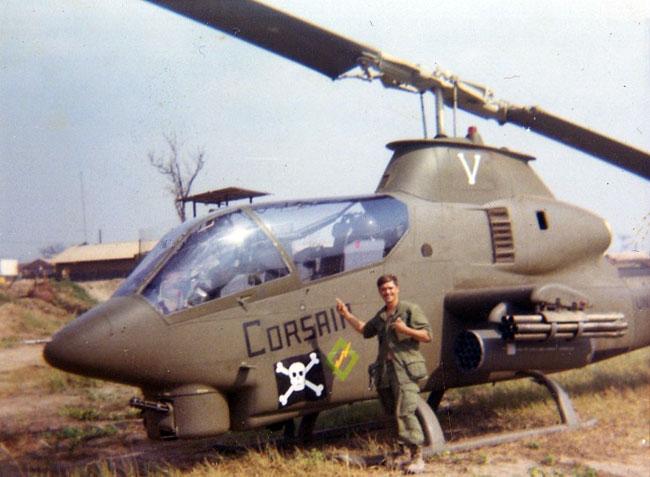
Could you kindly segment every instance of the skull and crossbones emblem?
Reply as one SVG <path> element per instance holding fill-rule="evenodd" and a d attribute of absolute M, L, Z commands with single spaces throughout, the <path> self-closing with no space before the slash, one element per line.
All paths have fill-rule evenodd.
<path fill-rule="evenodd" d="M 279 402 L 284 406 L 286 406 L 289 398 L 293 393 L 303 391 L 306 387 L 313 391 L 319 398 L 324 390 L 324 385 L 320 384 L 316 385 L 307 379 L 307 375 L 312 368 L 320 362 L 315 351 L 309 354 L 310 362 L 306 365 L 299 361 L 291 364 L 288 369 L 284 366 L 282 362 L 277 362 L 275 373 L 288 376 L 291 384 L 288 390 L 283 394 L 279 396 Z"/>

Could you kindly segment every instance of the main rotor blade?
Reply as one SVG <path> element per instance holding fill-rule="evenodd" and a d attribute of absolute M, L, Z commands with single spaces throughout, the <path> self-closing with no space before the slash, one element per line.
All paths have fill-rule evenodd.
<path fill-rule="evenodd" d="M 559 117 L 536 107 L 511 107 L 506 112 L 506 121 L 524 127 L 604 160 L 608 162 L 650 180 L 650 154 Z"/>
<path fill-rule="evenodd" d="M 357 67 L 362 68 L 365 80 L 379 79 L 385 87 L 421 93 L 429 91 L 442 95 L 445 104 L 485 118 L 518 125 L 592 155 L 650 180 L 650 154 L 537 108 L 514 105 L 494 98 L 488 88 L 460 79 L 452 73 L 439 69 L 428 71 L 417 65 L 389 55 L 375 48 L 358 43 L 311 23 L 253 0 L 146 0 L 290 59 L 334 79 Z"/>
<path fill-rule="evenodd" d="M 252 0 L 146 0 L 165 8 L 290 59 L 334 79 L 358 65 L 358 60 L 363 53 L 378 54 L 378 50 L 353 41 L 306 21 Z"/>

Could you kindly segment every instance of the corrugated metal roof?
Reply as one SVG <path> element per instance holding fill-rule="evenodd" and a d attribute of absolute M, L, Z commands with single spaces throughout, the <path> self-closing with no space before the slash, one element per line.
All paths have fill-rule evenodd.
<path fill-rule="evenodd" d="M 187 197 L 182 201 L 187 202 L 192 202 L 208 204 L 219 204 L 224 203 L 228 204 L 228 202 L 247 198 L 251 199 L 257 197 L 268 195 L 268 193 L 264 192 L 241 188 L 233 187 L 228 187 L 220 189 L 196 194 Z"/>
<path fill-rule="evenodd" d="M 120 242 L 84 245 L 73 246 L 56 255 L 50 261 L 55 264 L 66 263 L 88 262 L 125 259 L 130 259 L 140 254 L 148 252 L 156 245 L 157 241 L 134 241 L 130 242 Z"/>
<path fill-rule="evenodd" d="M 635 262 L 633 261 L 641 262 L 645 261 L 646 262 L 650 261 L 650 254 L 645 252 L 639 251 L 625 251 L 621 252 L 610 253 L 606 256 L 610 259 L 610 261 L 618 263 L 623 262 Z"/>

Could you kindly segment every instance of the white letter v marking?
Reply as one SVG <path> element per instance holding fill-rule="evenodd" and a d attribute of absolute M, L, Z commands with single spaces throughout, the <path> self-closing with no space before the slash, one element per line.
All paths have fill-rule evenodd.
<path fill-rule="evenodd" d="M 463 152 L 457 153 L 457 158 L 460 160 L 463 167 L 468 178 L 468 185 L 475 185 L 478 171 L 481 159 L 480 154 L 474 154 L 474 160 L 472 170 L 470 170 L 469 166 Z"/>

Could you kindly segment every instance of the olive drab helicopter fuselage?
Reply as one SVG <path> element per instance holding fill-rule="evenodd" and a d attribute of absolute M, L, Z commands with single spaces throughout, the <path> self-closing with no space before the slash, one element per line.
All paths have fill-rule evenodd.
<path fill-rule="evenodd" d="M 44 350 L 48 363 L 67 371 L 138 386 L 144 395 L 131 403 L 142 410 L 148 434 L 151 438 L 200 437 L 269 425 L 376 396 L 368 385 L 367 366 L 376 359 L 376 341 L 363 339 L 336 312 L 334 298 L 342 297 L 358 317 L 371 317 L 381 305 L 374 282 L 384 272 L 399 275 L 403 296 L 421 305 L 433 328 L 433 342 L 420 346 L 430 372 L 421 389 L 430 392 L 429 403 L 435 409 L 445 389 L 532 375 L 563 396 L 562 390 L 542 373 L 576 368 L 650 344 L 650 287 L 622 277 L 603 255 L 612 240 L 607 222 L 590 212 L 555 199 L 530 166 L 531 156 L 485 145 L 474 128 L 464 137 L 397 141 L 388 146 L 394 153 L 373 195 L 265 203 L 224 209 L 185 223 L 165 235 L 109 301 L 95 307 L 56 333 Z M 386 86 L 435 92 L 439 103 L 452 104 L 478 115 L 520 124 L 591 153 L 648 178 L 648 154 L 555 117 L 539 109 L 476 103 L 477 93 L 457 81 L 450 87 L 445 76 L 424 74 L 411 65 L 256 2 L 205 1 L 197 2 L 156 1 L 152 2 L 230 33 L 237 24 L 237 36 L 336 78 L 356 65 L 371 79 L 378 77 Z M 558 401 L 563 413 L 573 414 L 567 397 Z M 420 415 L 435 428 L 435 416 L 420 408 Z M 304 45 L 320 44 L 319 56 Z M 571 425 L 577 422 L 572 415 L 562 418 Z M 429 441 L 437 438 L 429 428 Z"/>

